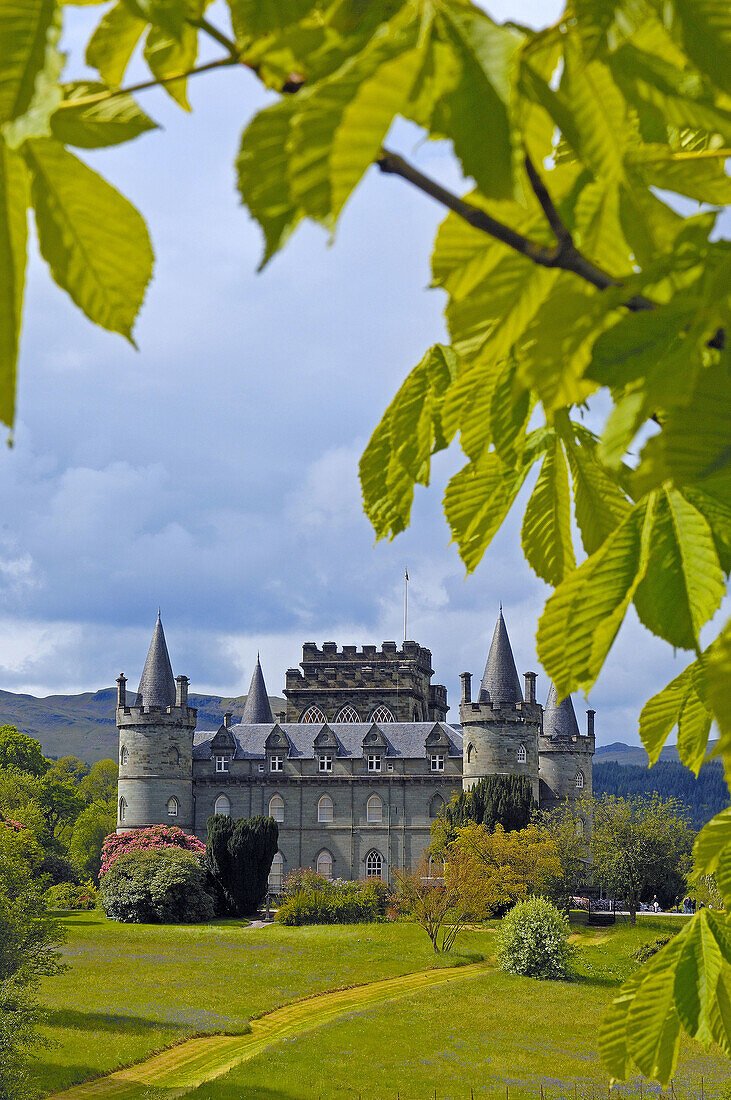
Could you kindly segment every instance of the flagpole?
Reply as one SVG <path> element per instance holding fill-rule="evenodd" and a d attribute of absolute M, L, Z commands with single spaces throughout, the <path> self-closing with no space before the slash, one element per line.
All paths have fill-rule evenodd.
<path fill-rule="evenodd" d="M 409 580 L 407 567 L 405 568 L 404 591 L 404 642 L 407 638 L 407 624 L 408 602 L 408 582 Z"/>

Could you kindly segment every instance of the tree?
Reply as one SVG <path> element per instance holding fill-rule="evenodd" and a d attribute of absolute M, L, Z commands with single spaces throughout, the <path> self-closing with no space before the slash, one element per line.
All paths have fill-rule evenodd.
<path fill-rule="evenodd" d="M 101 81 L 59 84 L 58 2 L 36 0 L 0 7 L 0 125 L 0 420 L 12 424 L 27 241 L 26 210 L 33 203 L 40 250 L 56 280 L 93 322 L 129 337 L 152 271 L 152 253 L 143 220 L 125 198 L 67 149 L 120 144 L 155 127 L 122 84 L 135 45 L 143 37 L 151 78 L 131 90 L 161 85 L 185 108 L 187 76 L 239 64 L 282 96 L 246 125 L 237 162 L 239 193 L 264 232 L 266 263 L 305 217 L 333 230 L 349 197 L 371 164 L 448 209 L 433 254 L 433 282 L 446 292 L 450 343 L 429 349 L 398 391 L 360 460 L 364 505 L 379 538 L 407 527 L 415 486 L 429 483 L 431 456 L 459 438 L 467 463 L 448 483 L 444 503 L 448 524 L 468 571 L 475 569 L 532 471 L 538 471 L 522 523 L 521 542 L 530 567 L 554 589 L 539 623 L 538 656 L 561 696 L 593 687 L 631 603 L 646 629 L 695 659 L 641 711 L 640 733 L 653 763 L 676 725 L 682 761 L 698 772 L 715 717 L 726 771 L 731 774 L 731 627 L 702 649 L 699 634 L 720 606 L 731 561 L 731 474 L 726 411 L 730 404 L 728 244 L 716 238 L 717 209 L 731 194 L 724 167 L 731 137 L 728 106 L 731 32 L 720 0 L 577 0 L 544 32 L 497 22 L 464 0 L 297 1 L 260 4 L 228 0 L 232 31 L 208 21 L 203 0 L 144 3 L 122 0 L 104 15 L 86 50 Z M 726 925 L 699 915 L 618 995 L 601 1049 L 609 1073 L 625 1078 L 633 1065 L 667 1085 L 677 1058 L 676 1025 L 731 1052 L 731 1011 L 719 958 L 731 961 Z M 449 190 L 382 144 L 397 114 L 452 145 L 459 169 L 475 185 L 465 198 Z M 701 835 L 697 855 L 705 874 L 731 863 L 731 820 L 720 814 Z M 690 983 L 693 997 L 668 994 L 678 1020 L 647 1011 L 639 1030 L 628 1020 L 657 999 L 658 973 L 672 992 Z M 578 411 L 600 391 L 608 414 L 599 437 L 585 428 Z M 216 42 L 221 56 L 197 66 L 198 37 Z M 707 204 L 685 218 L 667 194 Z M 719 888 L 731 903 L 731 875 L 718 874 Z M 579 564 L 572 534 L 573 517 L 586 558 Z M 637 437 L 640 455 L 625 464 Z M 717 956 L 700 947 L 711 936 Z"/>
<path fill-rule="evenodd" d="M 278 826 L 273 818 L 257 816 L 250 819 L 240 819 L 234 822 L 226 815 L 213 815 L 207 822 L 208 836 L 206 850 L 206 860 L 209 869 L 221 889 L 230 912 L 243 917 L 255 913 L 266 894 L 268 877 L 278 844 Z"/>
<path fill-rule="evenodd" d="M 105 803 L 116 813 L 117 786 L 119 767 L 115 760 L 108 759 L 94 762 L 86 775 L 81 778 L 79 785 L 80 792 L 89 803 L 100 802 Z"/>
<path fill-rule="evenodd" d="M 460 828 L 446 855 L 446 880 L 459 883 L 464 905 L 474 918 L 482 919 L 504 915 L 516 902 L 537 893 L 552 898 L 560 892 L 561 867 L 557 846 L 546 830 L 534 825 L 506 833 L 499 824 L 491 832 L 487 826 L 470 824 Z"/>
<path fill-rule="evenodd" d="M 413 919 L 424 928 L 436 954 L 450 951 L 460 930 L 464 925 L 468 915 L 462 884 L 458 872 L 448 878 L 432 876 L 429 860 L 423 859 L 416 870 L 396 871 L 394 879 L 394 905 L 400 913 Z"/>
<path fill-rule="evenodd" d="M 554 843 L 561 869 L 560 884 L 554 899 L 558 905 L 566 909 L 571 906 L 571 898 L 583 888 L 590 874 L 590 860 L 588 839 L 591 819 L 587 807 L 582 807 L 584 811 L 583 815 L 568 800 L 563 804 L 552 811 L 540 814 L 540 823 L 547 831 Z"/>
<path fill-rule="evenodd" d="M 629 799 L 607 796 L 594 800 L 592 808 L 594 825 L 591 843 L 594 876 L 612 895 L 625 900 L 633 925 L 641 901 L 649 902 L 655 893 L 662 904 L 670 905 L 685 892 L 687 876 L 691 867 L 691 853 L 694 836 L 688 826 L 681 806 L 673 799 L 663 800 L 657 795 Z"/>
<path fill-rule="evenodd" d="M 530 781 L 527 777 L 495 775 L 481 780 L 468 790 L 457 793 L 442 810 L 434 821 L 431 828 L 432 840 L 431 849 L 434 854 L 442 854 L 456 835 L 457 829 L 469 823 L 483 824 L 491 831 L 499 823 L 505 831 L 526 828 L 535 805 Z"/>
<path fill-rule="evenodd" d="M 82 811 L 74 823 L 69 843 L 69 857 L 82 877 L 96 880 L 100 872 L 103 846 L 107 837 L 115 833 L 117 821 L 116 810 L 109 808 L 108 804 L 101 802 L 93 802 Z"/>
<path fill-rule="evenodd" d="M 171 846 L 163 849 L 133 849 L 122 854 L 101 880 L 100 895 L 105 914 L 112 919 L 128 923 L 196 923 L 212 919 L 214 911 L 213 899 L 206 889 L 207 876 L 199 855 Z"/>
<path fill-rule="evenodd" d="M 38 777 L 44 775 L 49 767 L 49 762 L 43 755 L 40 743 L 36 740 L 18 731 L 16 727 L 4 724 L 0 729 L 0 769 L 12 769 Z"/>

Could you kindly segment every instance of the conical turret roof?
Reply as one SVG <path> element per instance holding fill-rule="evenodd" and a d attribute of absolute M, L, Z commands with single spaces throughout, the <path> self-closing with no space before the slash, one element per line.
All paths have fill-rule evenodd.
<path fill-rule="evenodd" d="M 543 718 L 543 730 L 544 736 L 552 738 L 570 739 L 575 736 L 579 736 L 579 730 L 572 701 L 570 695 L 558 703 L 555 685 L 551 683 Z"/>
<path fill-rule="evenodd" d="M 137 705 L 166 707 L 174 705 L 176 696 L 175 683 L 159 611 L 158 616 L 139 686 Z"/>
<path fill-rule="evenodd" d="M 260 662 L 259 655 L 257 655 L 257 660 L 243 712 L 242 720 L 243 724 L 259 724 L 270 723 L 274 721 Z"/>
<path fill-rule="evenodd" d="M 521 702 L 523 698 L 519 679 L 501 607 L 495 628 L 481 684 L 481 692 L 488 691 L 492 704 L 513 704 Z"/>

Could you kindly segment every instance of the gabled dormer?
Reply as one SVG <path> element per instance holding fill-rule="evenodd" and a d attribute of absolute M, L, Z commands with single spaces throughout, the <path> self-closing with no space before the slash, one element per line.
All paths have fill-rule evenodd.
<path fill-rule="evenodd" d="M 314 739 L 313 745 L 315 758 L 317 762 L 318 773 L 325 775 L 331 774 L 333 770 L 333 763 L 338 751 L 338 742 L 335 734 L 326 723 L 320 730 Z"/>
<path fill-rule="evenodd" d="M 431 772 L 439 773 L 445 771 L 445 763 L 448 755 L 450 744 L 448 737 L 440 725 L 436 722 L 425 739 L 425 750 Z"/>
<path fill-rule="evenodd" d="M 211 756 L 215 763 L 215 770 L 219 773 L 227 773 L 230 769 L 230 761 L 235 757 L 236 749 L 236 742 L 230 728 L 230 715 L 227 714 L 222 725 L 218 729 L 211 742 Z"/>
<path fill-rule="evenodd" d="M 388 743 L 384 735 L 377 725 L 373 723 L 362 739 L 362 747 L 366 773 L 379 774 L 384 770 L 382 759 L 388 755 Z"/>
<path fill-rule="evenodd" d="M 265 743 L 265 750 L 267 758 L 267 769 L 270 773 L 279 774 L 284 773 L 284 761 L 289 755 L 291 745 L 287 735 L 277 723 L 267 737 Z"/>

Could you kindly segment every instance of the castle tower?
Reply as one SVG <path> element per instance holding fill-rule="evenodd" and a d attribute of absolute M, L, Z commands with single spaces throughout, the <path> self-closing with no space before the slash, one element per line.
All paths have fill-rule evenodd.
<path fill-rule="evenodd" d="M 570 695 L 559 703 L 555 684 L 551 683 L 544 712 L 542 733 L 539 739 L 539 750 L 540 804 L 542 809 L 552 809 L 566 800 L 575 801 L 584 796 L 592 797 L 592 759 L 595 751 L 594 710 L 587 710 L 587 735 L 581 735 Z"/>
<path fill-rule="evenodd" d="M 172 824 L 192 832 L 194 824 L 192 765 L 193 732 L 196 726 L 197 712 L 188 706 L 188 677 L 180 676 L 174 679 L 159 612 L 136 698 L 132 704 L 128 702 L 126 688 L 127 681 L 123 674 L 117 679 L 118 691 L 116 718 L 119 731 L 118 832 L 158 824 Z"/>
<path fill-rule="evenodd" d="M 541 706 L 535 702 L 535 673 L 525 673 L 526 694 L 524 699 L 501 607 L 476 702 L 471 700 L 471 674 L 463 673 L 460 712 L 463 736 L 463 786 L 466 791 L 488 775 L 525 775 L 530 780 L 536 802 L 539 796 L 539 773 L 538 740 L 541 727 Z"/>
<path fill-rule="evenodd" d="M 242 724 L 272 724 L 274 720 L 260 663 L 259 654 L 257 654 L 257 660 L 243 712 L 242 719 Z"/>

